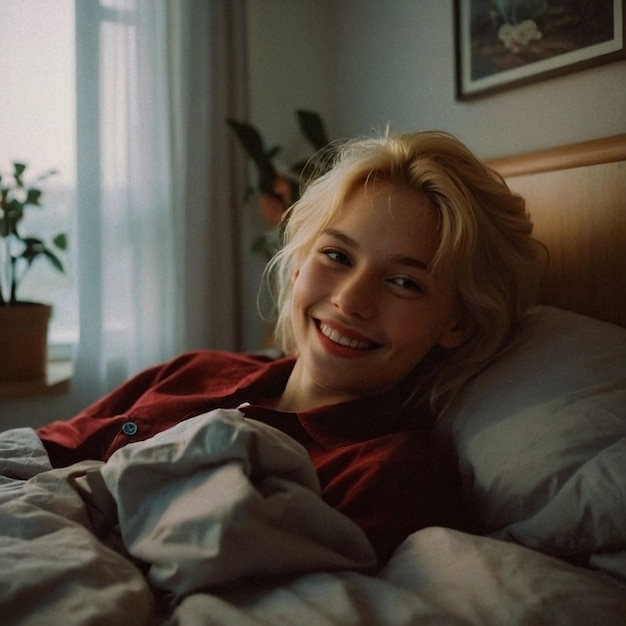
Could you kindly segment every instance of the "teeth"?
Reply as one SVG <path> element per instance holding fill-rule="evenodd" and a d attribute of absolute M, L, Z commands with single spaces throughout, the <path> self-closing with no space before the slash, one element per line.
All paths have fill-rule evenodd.
<path fill-rule="evenodd" d="M 361 341 L 343 336 L 337 331 L 322 323 L 320 325 L 320 332 L 334 343 L 354 349 L 364 350 L 371 347 L 370 343 Z"/>

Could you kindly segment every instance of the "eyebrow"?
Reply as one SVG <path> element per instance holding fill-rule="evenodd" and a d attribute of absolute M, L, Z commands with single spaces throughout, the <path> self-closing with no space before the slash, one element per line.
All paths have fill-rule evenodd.
<path fill-rule="evenodd" d="M 403 265 L 416 268 L 428 272 L 429 270 L 429 264 L 417 258 L 405 255 L 392 254 L 388 258 L 394 262 Z M 357 249 L 359 247 L 358 242 L 339 230 L 329 228 L 323 231 L 323 234 L 328 235 L 341 241 L 348 246 Z"/>

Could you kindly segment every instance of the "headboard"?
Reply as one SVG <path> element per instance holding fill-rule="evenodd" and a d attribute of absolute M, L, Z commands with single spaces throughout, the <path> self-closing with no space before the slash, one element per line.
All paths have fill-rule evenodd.
<path fill-rule="evenodd" d="M 534 235 L 547 246 L 550 257 L 540 296 L 540 303 L 553 305 L 626 327 L 626 133 L 615 136 L 490 160 L 486 163 L 503 176 L 512 190 L 524 196 L 535 227 Z"/>

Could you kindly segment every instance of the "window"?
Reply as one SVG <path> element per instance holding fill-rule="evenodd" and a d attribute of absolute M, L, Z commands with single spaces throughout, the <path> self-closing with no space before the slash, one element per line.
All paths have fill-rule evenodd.
<path fill-rule="evenodd" d="M 69 234 L 69 252 L 63 256 L 67 273 L 61 274 L 41 258 L 25 278 L 18 293 L 19 299 L 45 301 L 53 305 L 54 312 L 50 330 L 51 347 L 72 344 L 78 340 L 78 296 L 72 261 L 75 250 L 74 221 L 76 179 L 75 146 L 76 142 L 74 0 L 0 0 L 0 76 L 2 107 L 0 118 L 0 168 L 5 175 L 11 172 L 13 160 L 27 163 L 27 181 L 52 168 L 59 172 L 42 183 L 44 210 L 31 210 L 23 223 L 22 232 L 51 238 L 60 231 Z"/>

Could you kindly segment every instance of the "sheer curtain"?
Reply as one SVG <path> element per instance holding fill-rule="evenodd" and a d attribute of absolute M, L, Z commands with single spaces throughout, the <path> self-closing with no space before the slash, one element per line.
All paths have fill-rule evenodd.
<path fill-rule="evenodd" d="M 243 167 L 229 138 L 224 120 L 227 116 L 246 117 L 244 0 L 76 0 L 77 59 L 78 179 L 77 220 L 80 339 L 75 360 L 73 400 L 80 409 L 141 369 L 188 349 L 211 347 L 238 350 L 241 324 L 238 191 L 243 188 Z"/>

